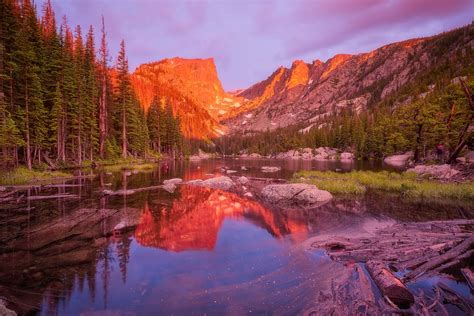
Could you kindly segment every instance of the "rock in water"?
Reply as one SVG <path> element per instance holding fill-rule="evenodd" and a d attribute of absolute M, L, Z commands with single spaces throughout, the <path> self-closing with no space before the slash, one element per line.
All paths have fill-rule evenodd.
<path fill-rule="evenodd" d="M 238 178 L 237 181 L 238 182 L 243 185 L 247 184 L 249 181 L 249 179 L 247 177 L 243 176 L 242 176 Z"/>
<path fill-rule="evenodd" d="M 168 184 L 164 184 L 162 188 L 166 191 L 170 193 L 174 193 L 175 189 L 176 189 L 176 185 L 172 183 L 166 183 Z"/>
<path fill-rule="evenodd" d="M 354 155 L 352 153 L 346 152 L 344 152 L 340 154 L 340 160 L 346 161 L 348 160 L 352 160 L 354 159 Z"/>
<path fill-rule="evenodd" d="M 272 172 L 276 172 L 282 169 L 279 167 L 262 166 L 261 169 L 262 172 L 268 173 Z"/>
<path fill-rule="evenodd" d="M 292 184 L 275 184 L 264 187 L 261 193 L 264 198 L 270 202 L 285 205 L 294 205 L 310 207 L 322 204 L 332 199 L 332 195 L 327 191 L 318 189 L 315 185 L 299 183 Z"/>
<path fill-rule="evenodd" d="M 406 166 L 409 160 L 413 158 L 413 153 L 411 152 L 407 152 L 407 153 L 399 155 L 395 155 L 389 156 L 384 159 L 384 163 L 386 163 L 388 165 L 396 167 L 402 167 Z"/>
<path fill-rule="evenodd" d="M 229 190 L 233 185 L 234 187 L 234 183 L 229 177 L 225 176 L 220 176 L 222 177 L 218 177 L 209 179 L 202 181 L 192 181 L 188 182 L 188 184 L 202 186 L 211 188 L 225 190 Z"/>
<path fill-rule="evenodd" d="M 164 180 L 163 183 L 165 185 L 174 184 L 172 185 L 180 184 L 183 180 L 180 178 L 171 178 L 173 179 Z"/>

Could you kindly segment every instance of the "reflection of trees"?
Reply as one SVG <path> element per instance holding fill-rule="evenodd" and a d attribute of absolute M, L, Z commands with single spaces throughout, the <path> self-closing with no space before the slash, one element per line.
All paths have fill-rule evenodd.
<path fill-rule="evenodd" d="M 174 251 L 193 250 L 212 250 L 216 244 L 218 232 L 225 218 L 246 219 L 265 229 L 271 234 L 278 238 L 288 233 L 306 231 L 304 222 L 289 220 L 278 212 L 273 212 L 256 201 L 246 199 L 232 193 L 196 186 L 182 186 L 180 192 L 180 198 L 174 201 L 171 208 L 163 208 L 159 210 L 153 210 L 147 203 L 135 233 L 135 237 L 140 244 Z"/>

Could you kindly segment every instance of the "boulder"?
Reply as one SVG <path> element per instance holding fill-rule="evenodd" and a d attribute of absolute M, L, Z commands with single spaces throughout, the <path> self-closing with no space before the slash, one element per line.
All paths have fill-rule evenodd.
<path fill-rule="evenodd" d="M 191 160 L 196 160 L 207 159 L 211 158 L 211 155 L 205 152 L 200 149 L 198 150 L 198 155 L 193 155 L 188 158 Z"/>
<path fill-rule="evenodd" d="M 180 178 L 171 178 L 173 179 L 164 180 L 163 183 L 164 185 L 168 185 L 172 184 L 174 185 L 182 183 L 184 181 Z"/>
<path fill-rule="evenodd" d="M 464 155 L 464 158 L 466 158 L 466 161 L 469 162 L 474 162 L 474 151 L 470 151 Z"/>
<path fill-rule="evenodd" d="M 276 172 L 282 169 L 279 167 L 266 166 L 262 166 L 261 169 L 261 171 L 267 173 Z"/>
<path fill-rule="evenodd" d="M 186 184 L 195 185 L 206 187 L 217 189 L 228 190 L 233 186 L 234 186 L 234 183 L 229 177 L 225 176 L 220 176 L 222 177 L 217 177 L 209 179 L 202 181 L 203 180 L 197 181 L 199 180 L 190 181 Z"/>
<path fill-rule="evenodd" d="M 396 167 L 405 167 L 407 164 L 409 160 L 413 158 L 413 152 L 410 151 L 403 154 L 388 156 L 384 159 L 384 163 L 391 166 Z"/>
<path fill-rule="evenodd" d="M 427 175 L 435 177 L 435 178 L 447 180 L 450 179 L 456 175 L 460 173 L 461 172 L 453 168 L 448 164 L 444 164 L 442 165 L 418 165 L 413 168 L 407 170 L 407 171 L 416 173 L 419 175 Z"/>
<path fill-rule="evenodd" d="M 175 189 L 176 189 L 176 185 L 172 183 L 166 183 L 168 184 L 164 184 L 162 188 L 166 191 L 170 193 L 174 193 Z"/>
<path fill-rule="evenodd" d="M 243 171 L 247 171 L 248 170 L 245 166 L 241 166 L 241 170 Z"/>
<path fill-rule="evenodd" d="M 301 155 L 301 153 L 297 150 L 289 150 L 286 154 L 287 158 L 295 159 L 299 159 Z"/>
<path fill-rule="evenodd" d="M 346 152 L 344 152 L 340 154 L 340 160 L 352 160 L 354 159 L 354 155 L 352 153 Z"/>
<path fill-rule="evenodd" d="M 230 169 L 225 172 L 228 174 L 230 174 L 238 172 L 234 170 L 230 170 Z"/>
<path fill-rule="evenodd" d="M 300 183 L 295 183 L 291 184 L 274 184 L 264 187 L 261 193 L 263 198 L 272 203 L 276 203 L 286 205 L 294 205 L 310 207 L 318 205 L 327 202 L 332 199 L 332 195 L 327 191 L 318 189 L 315 185 Z"/>
<path fill-rule="evenodd" d="M 249 181 L 249 179 L 247 177 L 243 176 L 242 176 L 238 178 L 237 181 L 239 183 L 243 185 L 247 184 Z"/>
<path fill-rule="evenodd" d="M 262 158 L 262 155 L 261 155 L 257 153 L 253 153 L 247 156 L 249 158 Z"/>

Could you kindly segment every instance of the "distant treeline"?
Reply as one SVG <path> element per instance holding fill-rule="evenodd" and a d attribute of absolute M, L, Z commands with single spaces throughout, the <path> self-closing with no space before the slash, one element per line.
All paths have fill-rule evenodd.
<path fill-rule="evenodd" d="M 31 168 L 35 165 L 41 166 L 46 162 L 61 165 L 82 165 L 88 161 L 124 157 L 145 157 L 164 152 L 174 156 L 182 153 L 183 145 L 179 119 L 175 117 L 169 105 L 161 104 L 155 99 L 149 112 L 145 113 L 133 91 L 131 84 L 124 42 L 122 41 L 115 64 L 110 68 L 105 28 L 102 20 L 101 43 L 97 53 L 94 44 L 94 31 L 91 25 L 85 35 L 79 25 L 72 32 L 65 17 L 58 30 L 50 0 L 45 3 L 40 20 L 32 0 L 0 0 L 0 152 L 2 164 L 8 166 L 23 164 Z"/>

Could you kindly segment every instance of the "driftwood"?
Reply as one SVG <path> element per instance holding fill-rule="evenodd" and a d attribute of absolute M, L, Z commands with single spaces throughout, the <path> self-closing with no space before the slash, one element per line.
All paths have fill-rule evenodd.
<path fill-rule="evenodd" d="M 474 241 L 474 220 L 454 220 L 452 221 L 436 221 L 421 223 L 414 223 L 396 224 L 379 230 L 372 234 L 351 238 L 343 236 L 317 236 L 307 241 L 311 248 L 325 249 L 333 260 L 340 261 L 352 261 L 365 262 L 369 260 L 378 260 L 394 271 L 404 271 L 404 280 L 413 280 L 427 273 L 442 273 L 462 268 L 474 257 L 474 251 L 473 247 Z"/>
<path fill-rule="evenodd" d="M 383 263 L 375 261 L 368 261 L 366 264 L 367 269 L 382 293 L 385 296 L 398 307 L 405 309 L 409 308 L 414 302 L 414 297 L 402 282 L 397 278 L 387 269 Z"/>
<path fill-rule="evenodd" d="M 79 196 L 70 194 L 68 193 L 64 193 L 66 194 L 58 194 L 43 196 L 35 195 L 37 196 L 30 196 L 26 198 L 31 201 L 38 200 L 52 199 L 63 198 L 80 198 Z"/>
<path fill-rule="evenodd" d="M 284 179 L 274 178 L 268 178 L 250 177 L 246 177 L 248 180 L 253 181 L 260 181 L 267 182 L 272 183 L 270 182 L 284 183 L 288 182 L 288 181 Z M 236 179 L 240 178 L 240 176 L 231 176 L 232 179 Z"/>
<path fill-rule="evenodd" d="M 113 196 L 126 196 L 134 194 L 140 192 L 153 190 L 160 189 L 164 187 L 163 185 L 159 185 L 155 186 L 145 187 L 133 189 L 120 190 L 114 191 L 109 190 L 105 190 L 101 191 L 102 195 Z"/>
<path fill-rule="evenodd" d="M 471 236 L 460 243 L 460 244 L 443 254 L 430 259 L 430 260 L 420 266 L 412 271 L 407 275 L 407 279 L 415 278 L 421 275 L 427 271 L 431 270 L 435 268 L 448 261 L 456 259 L 457 257 L 461 255 L 468 250 L 474 243 L 474 235 Z"/>
<path fill-rule="evenodd" d="M 48 188 L 61 188 L 76 187 L 80 187 L 85 186 L 82 184 L 48 184 L 41 187 Z"/>
<path fill-rule="evenodd" d="M 474 290 L 474 274 L 470 267 L 469 269 L 469 267 L 461 269 L 461 272 L 464 277 L 472 290 Z"/>

